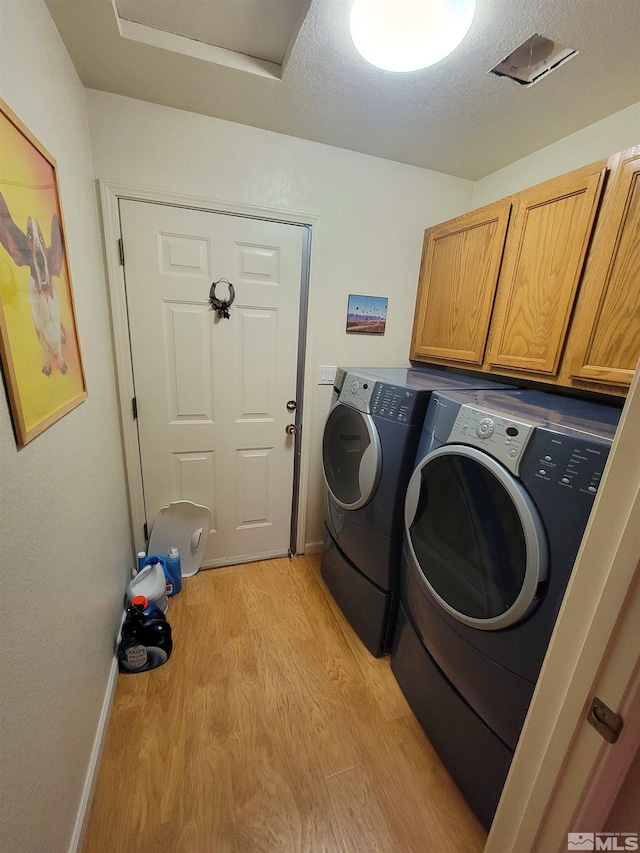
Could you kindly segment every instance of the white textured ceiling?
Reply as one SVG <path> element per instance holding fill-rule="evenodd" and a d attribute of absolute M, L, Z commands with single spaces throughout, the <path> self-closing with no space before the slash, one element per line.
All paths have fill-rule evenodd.
<path fill-rule="evenodd" d="M 253 74 L 241 63 L 212 61 L 199 41 L 188 56 L 161 42 L 143 43 L 121 36 L 112 0 L 45 0 L 84 86 L 199 113 L 476 180 L 571 133 L 640 101 L 640 0 L 477 0 L 476 16 L 466 39 L 452 55 L 425 71 L 397 74 L 376 70 L 359 57 L 349 37 L 350 0 L 313 0 L 298 32 L 299 14 L 309 4 L 288 0 L 173 0 L 170 6 L 185 16 L 183 32 L 192 36 L 205 28 L 194 16 L 210 6 L 214 19 L 227 22 L 236 41 L 228 46 L 270 60 Z M 490 69 L 535 32 L 578 50 L 580 54 L 529 88 L 488 73 Z M 266 40 L 265 28 L 277 23 L 292 29 L 293 37 L 282 55 L 283 36 L 275 32 Z M 250 7 L 282 5 L 281 14 L 252 15 Z M 160 4 L 160 0 L 127 0 L 139 13 Z M 224 40 L 208 34 L 213 43 L 225 48 Z"/>

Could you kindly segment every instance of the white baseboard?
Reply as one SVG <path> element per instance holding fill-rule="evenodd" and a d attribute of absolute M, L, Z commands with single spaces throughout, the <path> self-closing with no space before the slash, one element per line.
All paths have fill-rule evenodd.
<path fill-rule="evenodd" d="M 80 853 L 96 782 L 107 729 L 114 697 L 118 674 L 118 657 L 114 655 L 108 679 L 107 686 L 92 749 L 75 825 L 68 853 Z"/>
<path fill-rule="evenodd" d="M 305 543 L 304 554 L 311 554 L 318 553 L 322 552 L 323 548 L 323 542 L 321 541 L 315 542 Z"/>

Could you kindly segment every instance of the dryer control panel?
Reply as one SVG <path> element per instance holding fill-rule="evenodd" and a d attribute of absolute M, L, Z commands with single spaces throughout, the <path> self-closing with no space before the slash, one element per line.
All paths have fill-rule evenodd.
<path fill-rule="evenodd" d="M 464 404 L 460 408 L 448 439 L 446 443 L 457 443 L 469 445 L 479 448 L 488 453 L 502 463 L 508 470 L 517 475 L 519 471 L 519 466 L 523 453 L 535 430 L 534 425 L 519 421 L 485 410 Z"/>

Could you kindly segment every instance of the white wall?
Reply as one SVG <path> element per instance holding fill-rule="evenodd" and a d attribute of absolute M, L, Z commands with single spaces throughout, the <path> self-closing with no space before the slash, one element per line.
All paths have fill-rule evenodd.
<path fill-rule="evenodd" d="M 113 659 L 113 644 L 119 624 L 129 564 L 130 539 L 109 326 L 86 115 L 85 94 L 43 2 L 1 0 L 0 5 L 0 96 L 57 160 L 80 337 L 89 395 L 88 399 L 21 450 L 16 449 L 5 392 L 0 389 L 0 850 L 10 853 L 65 853 L 69 850 Z"/>
<path fill-rule="evenodd" d="M 472 207 L 475 208 L 608 156 L 640 143 L 640 103 L 637 103 L 528 156 L 478 181 L 475 186 Z"/>
<path fill-rule="evenodd" d="M 313 227 L 307 384 L 304 433 L 308 437 L 309 479 L 306 543 L 319 543 L 322 533 L 322 488 L 319 445 L 330 398 L 330 387 L 314 384 L 318 364 L 398 366 L 407 364 L 424 227 L 466 211 L 471 206 L 473 185 L 467 181 L 307 141 L 91 90 L 88 94 L 89 123 L 96 178 L 245 204 L 306 213 L 320 218 Z M 389 296 L 388 321 L 384 337 L 346 335 L 345 328 L 347 298 L 350 292 Z"/>

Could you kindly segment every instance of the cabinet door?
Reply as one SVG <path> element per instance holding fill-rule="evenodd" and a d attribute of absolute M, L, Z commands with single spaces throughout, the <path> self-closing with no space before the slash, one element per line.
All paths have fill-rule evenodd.
<path fill-rule="evenodd" d="M 596 231 L 588 259 L 574 326 L 570 333 L 575 346 L 575 354 L 571 361 L 571 378 L 629 386 L 640 355 L 640 145 L 623 153 L 611 177 L 601 221 Z"/>
<path fill-rule="evenodd" d="M 519 193 L 514 199 L 514 209 L 506 245 L 492 325 L 490 364 L 499 368 L 555 376 L 557 371 L 605 177 L 606 165 L 604 161 L 572 172 Z"/>
<path fill-rule="evenodd" d="M 425 234 L 411 349 L 411 358 L 427 360 L 435 359 L 482 365 L 511 206 L 508 198 L 428 229 Z"/>

